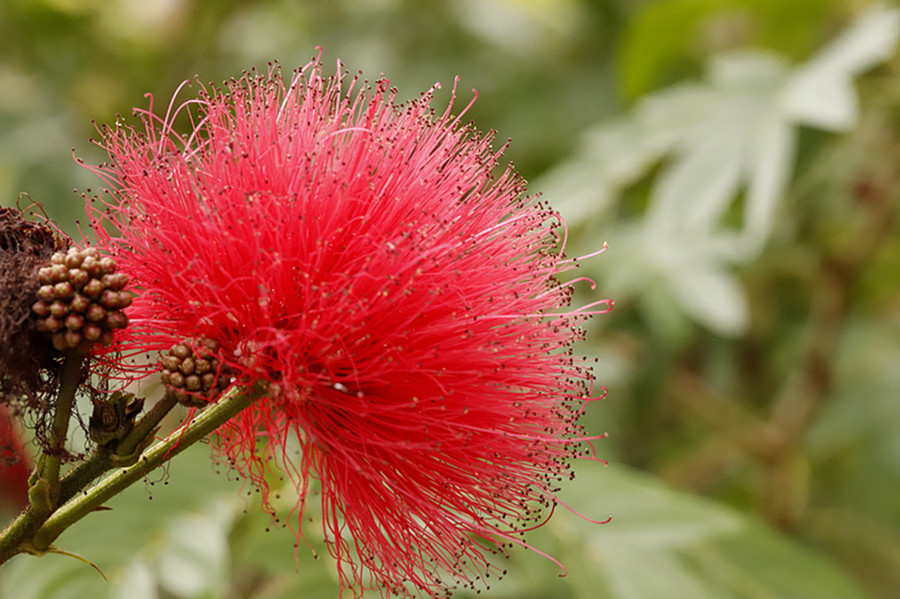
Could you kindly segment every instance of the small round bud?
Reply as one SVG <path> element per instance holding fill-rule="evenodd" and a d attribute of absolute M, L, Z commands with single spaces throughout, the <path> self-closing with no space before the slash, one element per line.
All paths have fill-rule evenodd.
<path fill-rule="evenodd" d="M 102 276 L 102 269 L 98 259 L 93 256 L 86 256 L 81 265 L 81 269 L 85 270 L 92 278 L 98 278 Z"/>
<path fill-rule="evenodd" d="M 125 328 L 128 323 L 127 317 L 124 313 L 116 311 L 108 313 L 106 317 L 106 324 L 109 329 L 118 329 Z"/>
<path fill-rule="evenodd" d="M 85 271 L 77 268 L 69 270 L 68 278 L 71 283 L 76 289 L 80 289 L 87 283 L 91 276 Z"/>
<path fill-rule="evenodd" d="M 202 384 L 204 390 L 211 390 L 216 383 L 216 375 L 211 372 L 207 372 L 201 376 L 201 380 Z"/>
<path fill-rule="evenodd" d="M 117 291 L 124 289 L 128 282 L 128 277 L 125 273 L 117 272 L 115 273 L 104 275 L 102 280 L 107 288 Z"/>
<path fill-rule="evenodd" d="M 55 296 L 59 299 L 66 300 L 71 299 L 74 295 L 74 290 L 70 282 L 65 281 L 54 284 L 54 292 Z"/>
<path fill-rule="evenodd" d="M 99 340 L 100 343 L 105 346 L 109 346 L 113 343 L 114 337 L 113 332 L 106 330 L 104 330 Z"/>
<path fill-rule="evenodd" d="M 54 265 L 63 265 L 65 261 L 66 254 L 62 252 L 56 252 L 52 254 L 50 261 Z"/>
<path fill-rule="evenodd" d="M 83 341 L 83 337 L 80 332 L 69 330 L 64 333 L 66 343 L 69 348 L 76 348 Z"/>
<path fill-rule="evenodd" d="M 58 351 L 63 351 L 69 348 L 65 336 L 61 333 L 56 333 L 51 336 L 51 342 L 54 348 Z"/>
<path fill-rule="evenodd" d="M 47 317 L 50 313 L 50 303 L 45 300 L 39 300 L 33 304 L 32 309 L 33 313 L 40 317 Z"/>
<path fill-rule="evenodd" d="M 194 372 L 200 375 L 208 373 L 212 370 L 212 363 L 208 360 L 201 358 L 197 358 L 194 362 Z"/>
<path fill-rule="evenodd" d="M 62 264 L 55 264 L 50 267 L 50 283 L 58 283 L 67 280 L 68 276 L 68 269 Z"/>
<path fill-rule="evenodd" d="M 70 306 L 72 311 L 82 313 L 86 311 L 91 305 L 90 300 L 86 297 L 80 294 L 76 293 L 72 300 L 70 302 Z"/>
<path fill-rule="evenodd" d="M 181 361 L 181 363 L 178 368 L 181 373 L 185 375 L 189 375 L 194 373 L 194 361 L 191 357 L 187 357 Z"/>
<path fill-rule="evenodd" d="M 104 291 L 104 287 L 101 281 L 96 279 L 91 279 L 84 287 L 81 292 L 86 296 L 90 298 L 95 299 L 101 295 Z"/>
<path fill-rule="evenodd" d="M 48 285 L 52 283 L 52 267 L 43 267 L 39 269 L 38 274 L 39 282 L 43 285 Z"/>
<path fill-rule="evenodd" d="M 110 310 L 114 310 L 120 308 L 119 301 L 119 296 L 118 292 L 107 290 L 102 293 L 99 301 L 102 306 Z"/>
<path fill-rule="evenodd" d="M 99 322 L 103 321 L 106 317 L 106 311 L 101 305 L 91 303 L 85 313 L 86 318 L 91 321 L 95 322 Z"/>
<path fill-rule="evenodd" d="M 42 320 L 44 331 L 54 333 L 61 331 L 63 328 L 63 321 L 58 317 L 52 315 Z"/>
<path fill-rule="evenodd" d="M 181 388 L 184 386 L 185 381 L 185 377 L 179 372 L 171 372 L 169 376 L 169 384 L 174 387 Z"/>
<path fill-rule="evenodd" d="M 110 274 L 116 271 L 116 263 L 114 259 L 109 256 L 105 256 L 100 259 L 99 262 L 100 269 L 103 274 Z"/>
<path fill-rule="evenodd" d="M 185 377 L 185 388 L 190 391 L 197 391 L 201 390 L 202 385 L 200 377 L 196 375 L 190 375 Z"/>
<path fill-rule="evenodd" d="M 85 339 L 92 341 L 99 341 L 103 333 L 103 329 L 99 326 L 95 324 L 90 323 L 85 325 L 83 332 Z"/>
<path fill-rule="evenodd" d="M 77 314 L 69 314 L 65 319 L 64 324 L 67 329 L 74 331 L 79 331 L 83 329 L 85 325 L 85 322 L 83 317 Z"/>
<path fill-rule="evenodd" d="M 58 300 L 53 302 L 49 306 L 49 313 L 56 317 L 61 318 L 65 316 L 69 313 L 69 305 Z"/>
<path fill-rule="evenodd" d="M 168 355 L 170 356 L 164 356 L 161 361 L 163 368 L 172 371 L 178 370 L 180 359 L 174 356 Z"/>
<path fill-rule="evenodd" d="M 122 309 L 126 308 L 131 305 L 133 300 L 133 296 L 130 292 L 124 291 L 118 291 L 118 300 L 119 308 Z"/>
<path fill-rule="evenodd" d="M 39 288 L 37 293 L 38 297 L 42 300 L 49 301 L 54 301 L 55 297 L 54 285 L 47 285 L 43 285 Z"/>
<path fill-rule="evenodd" d="M 191 348 L 189 346 L 182 344 L 177 344 L 169 350 L 170 354 L 182 360 L 191 356 L 192 352 Z"/>
<path fill-rule="evenodd" d="M 83 260 L 84 256 L 80 251 L 74 249 L 69 251 L 65 257 L 63 262 L 67 268 L 71 269 L 77 269 L 81 264 Z"/>

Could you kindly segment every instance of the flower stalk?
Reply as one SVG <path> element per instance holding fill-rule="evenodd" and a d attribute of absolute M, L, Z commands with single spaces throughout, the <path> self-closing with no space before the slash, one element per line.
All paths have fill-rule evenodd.
<path fill-rule="evenodd" d="M 261 384 L 248 389 L 232 388 L 215 403 L 168 436 L 149 447 L 131 465 L 114 470 L 96 484 L 80 493 L 89 483 L 116 466 L 114 452 L 101 447 L 87 460 L 69 472 L 57 485 L 62 491 L 59 496 L 65 502 L 59 509 L 52 506 L 48 511 L 41 505 L 33 504 L 7 527 L 0 536 L 0 565 L 19 552 L 39 555 L 56 550 L 52 544 L 66 529 L 165 462 L 207 436 L 264 395 Z M 122 451 L 131 452 L 146 443 L 146 436 L 152 437 L 160 420 L 175 404 L 164 399 L 137 423 L 134 430 L 123 442 Z M 32 487 L 45 487 L 48 483 L 42 476 Z"/>
<path fill-rule="evenodd" d="M 107 501 L 164 463 L 198 441 L 206 437 L 250 405 L 262 395 L 258 386 L 247 390 L 233 388 L 214 404 L 164 439 L 154 444 L 143 453 L 133 465 L 114 471 L 90 488 L 58 509 L 41 527 L 34 536 L 33 547 L 38 552 L 48 551 L 53 541 L 67 528 L 88 514 L 99 508 Z"/>
<path fill-rule="evenodd" d="M 32 536 L 56 509 L 60 495 L 60 470 L 69 424 L 72 414 L 75 394 L 81 381 L 81 372 L 85 354 L 83 351 L 73 350 L 67 354 L 60 376 L 59 390 L 55 404 L 55 410 L 50 435 L 49 446 L 39 459 L 37 467 L 29 480 L 28 496 L 29 504 L 25 511 L 8 525 L 0 535 L 0 565 L 14 555 L 23 552 L 30 552 Z"/>
<path fill-rule="evenodd" d="M 55 411 L 51 431 L 49 448 L 44 452 L 39 463 L 38 472 L 38 479 L 32 483 L 31 487 L 42 481 L 47 486 L 50 502 L 49 508 L 54 509 L 59 498 L 60 484 L 60 467 L 65 451 L 65 444 L 68 433 L 68 429 L 72 414 L 75 395 L 81 381 L 82 373 L 82 367 L 85 355 L 83 350 L 75 349 L 67 353 L 60 376 L 60 385 L 55 406 Z"/>

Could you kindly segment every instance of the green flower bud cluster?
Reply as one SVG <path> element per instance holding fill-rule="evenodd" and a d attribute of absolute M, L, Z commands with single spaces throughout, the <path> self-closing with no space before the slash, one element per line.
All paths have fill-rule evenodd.
<path fill-rule="evenodd" d="M 112 343 L 114 330 L 125 328 L 129 321 L 123 310 L 132 303 L 132 294 L 124 289 L 128 282 L 128 276 L 117 271 L 116 262 L 112 257 L 100 255 L 96 248 L 70 248 L 67 253 L 57 252 L 51 256 L 51 265 L 39 269 L 38 301 L 33 304 L 32 311 L 38 316 L 36 328 L 50 336 L 54 348 L 60 351 L 98 342 L 107 345 Z"/>

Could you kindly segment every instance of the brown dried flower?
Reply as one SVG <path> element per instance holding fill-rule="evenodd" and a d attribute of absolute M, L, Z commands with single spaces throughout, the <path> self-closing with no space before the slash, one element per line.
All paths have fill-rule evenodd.
<path fill-rule="evenodd" d="M 53 379 L 59 365 L 54 351 L 47 339 L 37 331 L 31 309 L 39 287 L 38 270 L 49 263 L 54 252 L 67 250 L 70 242 L 46 223 L 28 221 L 18 208 L 1 207 L 0 212 L 0 399 L 3 403 L 22 402 L 31 407 L 37 407 L 39 397 Z"/>

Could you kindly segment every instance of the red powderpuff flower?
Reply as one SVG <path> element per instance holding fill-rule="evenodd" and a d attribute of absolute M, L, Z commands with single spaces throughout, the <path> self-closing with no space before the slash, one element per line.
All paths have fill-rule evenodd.
<path fill-rule="evenodd" d="M 540 523 L 542 510 L 553 503 L 558 480 L 571 476 L 567 459 L 587 452 L 585 438 L 576 421 L 591 390 L 590 370 L 570 352 L 585 316 L 608 309 L 609 301 L 566 312 L 572 289 L 554 278 L 575 264 L 562 256 L 558 215 L 524 195 L 524 182 L 509 168 L 494 178 L 500 152 L 491 151 L 492 134 L 482 135 L 447 112 L 437 116 L 429 107 L 434 90 L 399 106 L 386 79 L 369 88 L 340 76 L 324 79 L 317 59 L 285 82 L 278 69 L 233 80 L 222 89 L 210 88 L 161 117 L 140 109 L 141 130 L 123 126 L 100 129 L 110 163 L 93 168 L 111 189 L 91 218 L 100 242 L 108 247 L 140 293 L 127 312 L 132 324 L 117 343 L 125 352 L 160 351 L 185 338 L 212 340 L 241 383 L 268 382 L 268 394 L 219 431 L 221 452 L 260 489 L 269 510 L 267 477 L 272 459 L 294 478 L 303 499 L 312 478 L 320 480 L 324 536 L 338 564 L 342 590 L 442 594 L 447 573 L 466 583 L 496 569 L 485 555 L 522 542 L 519 533 Z M 191 127 L 185 136 L 175 131 L 181 120 Z M 304 499 L 297 508 L 298 530 Z"/>

